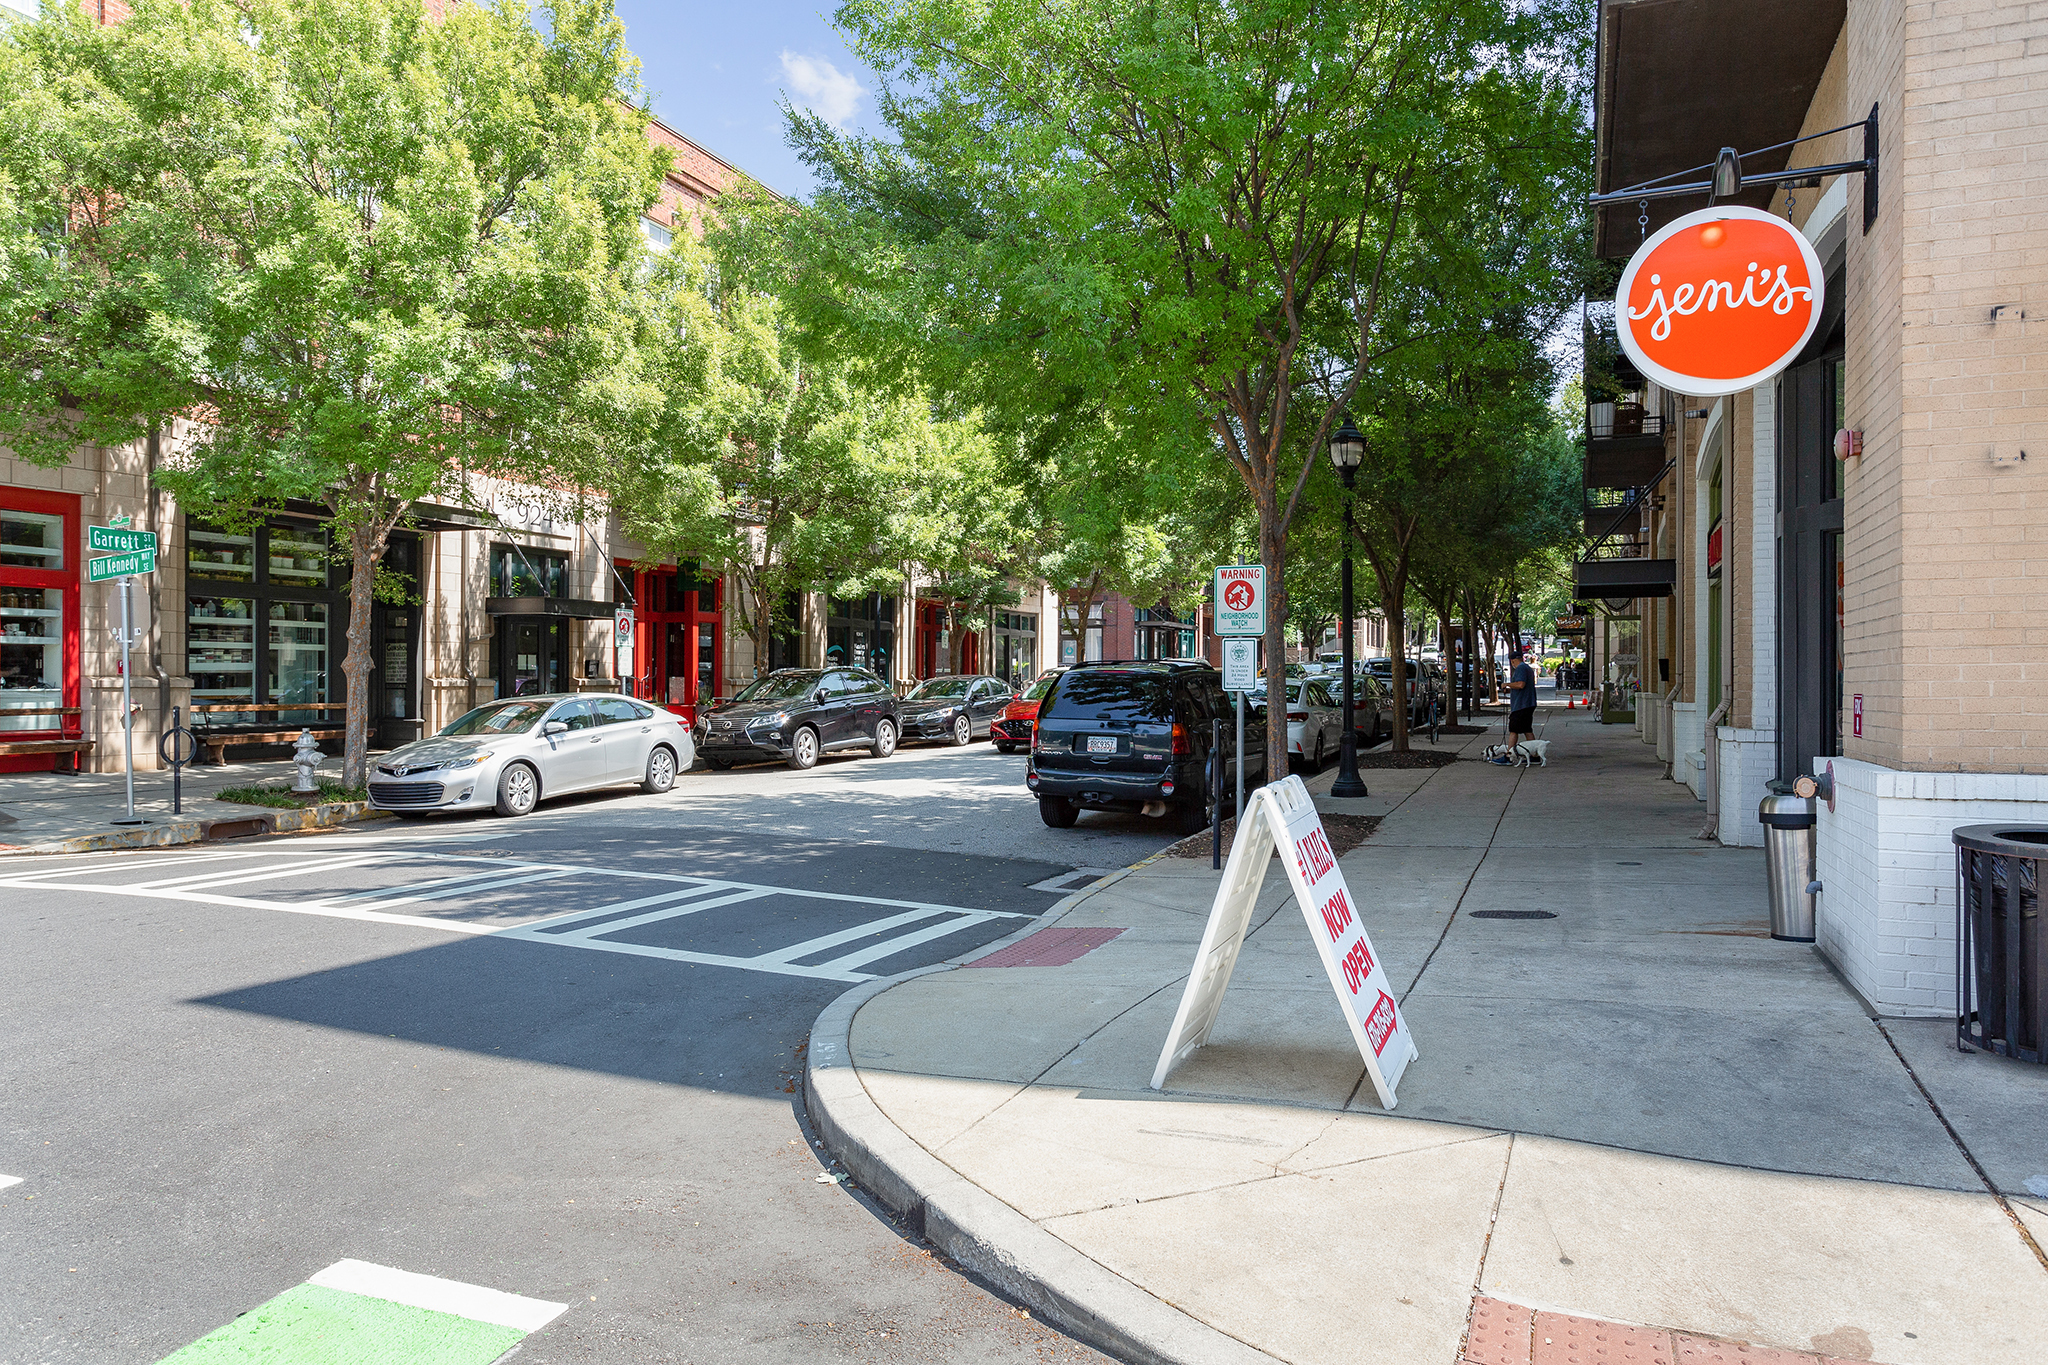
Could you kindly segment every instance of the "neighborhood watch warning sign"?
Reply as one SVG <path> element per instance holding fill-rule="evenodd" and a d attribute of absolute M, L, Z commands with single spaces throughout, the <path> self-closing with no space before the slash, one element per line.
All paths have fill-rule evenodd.
<path fill-rule="evenodd" d="M 1250 809 L 1241 821 L 1188 983 L 1150 1085 L 1162 1089 L 1169 1071 L 1208 1041 L 1273 852 L 1278 850 L 1296 899 L 1382 1105 L 1391 1111 L 1396 1105 L 1396 1086 L 1407 1065 L 1419 1056 L 1383 966 L 1374 951 L 1308 791 L 1299 778 L 1291 777 L 1251 793 Z"/>

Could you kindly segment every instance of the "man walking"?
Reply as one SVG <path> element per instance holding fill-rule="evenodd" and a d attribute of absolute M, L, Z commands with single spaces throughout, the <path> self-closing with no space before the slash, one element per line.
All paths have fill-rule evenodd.
<path fill-rule="evenodd" d="M 1522 758 L 1521 743 L 1524 737 L 1533 737 L 1533 721 L 1536 704 L 1535 670 L 1527 663 L 1522 647 L 1511 648 L 1510 707 L 1508 726 L 1514 758 Z"/>

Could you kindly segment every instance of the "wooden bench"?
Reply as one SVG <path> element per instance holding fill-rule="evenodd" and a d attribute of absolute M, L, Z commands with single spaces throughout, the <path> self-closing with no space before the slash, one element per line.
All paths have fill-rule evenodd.
<path fill-rule="evenodd" d="M 45 738 L 36 731 L 23 731 L 18 738 L 0 737 L 0 756 L 51 754 L 73 754 L 73 771 L 78 770 L 83 756 L 95 751 L 96 741 L 75 736 L 57 735 Z M 4 729 L 11 716 L 49 716 L 74 717 L 82 715 L 82 709 L 74 707 L 21 707 L 17 708 L 0 708 L 0 729 Z M 64 724 L 67 729 L 74 723 L 67 720 Z"/>
<path fill-rule="evenodd" d="M 215 766 L 226 766 L 225 749 L 234 745 L 294 744 L 304 730 L 310 729 L 316 741 L 335 739 L 345 735 L 344 729 L 301 725 L 291 729 L 260 729 L 254 723 L 247 725 L 211 726 L 196 723 L 190 727 L 197 745 L 204 751 L 207 761 Z M 282 703 L 260 704 L 236 702 L 193 706 L 189 708 L 196 718 L 199 713 L 234 713 L 239 714 L 346 710 L 346 703 Z"/>

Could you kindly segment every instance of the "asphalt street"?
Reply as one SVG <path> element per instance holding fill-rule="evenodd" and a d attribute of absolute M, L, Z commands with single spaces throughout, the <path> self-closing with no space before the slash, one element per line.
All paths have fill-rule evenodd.
<path fill-rule="evenodd" d="M 830 1180 L 805 1126 L 798 1079 L 811 1020 L 850 984 L 970 951 L 1026 927 L 1075 883 L 1073 868 L 1121 866 L 1166 844 L 1164 822 L 1093 816 L 1074 831 L 1045 830 L 1021 782 L 1023 760 L 981 746 L 829 761 L 808 774 L 774 768 L 691 774 L 662 798 L 627 792 L 563 800 L 528 817 L 431 820 L 173 850 L 0 861 L 0 908 L 9 965 L 0 999 L 9 1063 L 0 1079 L 0 1175 L 20 1181 L 0 1189 L 0 1363 L 154 1362 L 348 1258 L 570 1305 L 517 1349 L 520 1362 L 1036 1361 L 1101 1359 L 936 1261 L 854 1191 Z"/>

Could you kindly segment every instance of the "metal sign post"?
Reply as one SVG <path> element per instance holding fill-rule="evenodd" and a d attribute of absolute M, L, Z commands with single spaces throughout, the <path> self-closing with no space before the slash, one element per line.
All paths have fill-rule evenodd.
<path fill-rule="evenodd" d="M 1243 754 L 1245 694 L 1255 689 L 1257 684 L 1258 638 L 1249 636 L 1223 638 L 1221 644 L 1222 686 L 1234 695 L 1235 727 L 1235 751 L 1237 759 L 1235 812 L 1241 816 L 1244 806 L 1244 775 L 1242 761 Z"/>
<path fill-rule="evenodd" d="M 126 816 L 111 822 L 117 825 L 137 825 L 147 822 L 135 816 L 134 797 L 134 774 L 132 744 L 133 716 L 130 671 L 130 652 L 135 633 L 131 621 L 130 587 L 133 581 L 132 576 L 123 576 L 119 579 L 121 611 L 121 624 L 117 632 L 122 652 L 121 674 L 122 678 L 124 761 L 126 788 Z"/>
<path fill-rule="evenodd" d="M 105 553 L 87 560 L 87 580 L 90 584 L 119 578 L 122 623 L 116 633 L 121 645 L 124 767 L 126 782 L 126 816 L 111 823 L 133 826 L 148 822 L 137 817 L 134 810 L 133 721 L 130 651 L 139 638 L 131 617 L 131 587 L 135 575 L 155 571 L 158 540 L 155 532 L 128 529 L 129 517 L 114 518 L 111 526 L 89 526 L 88 549 Z"/>

